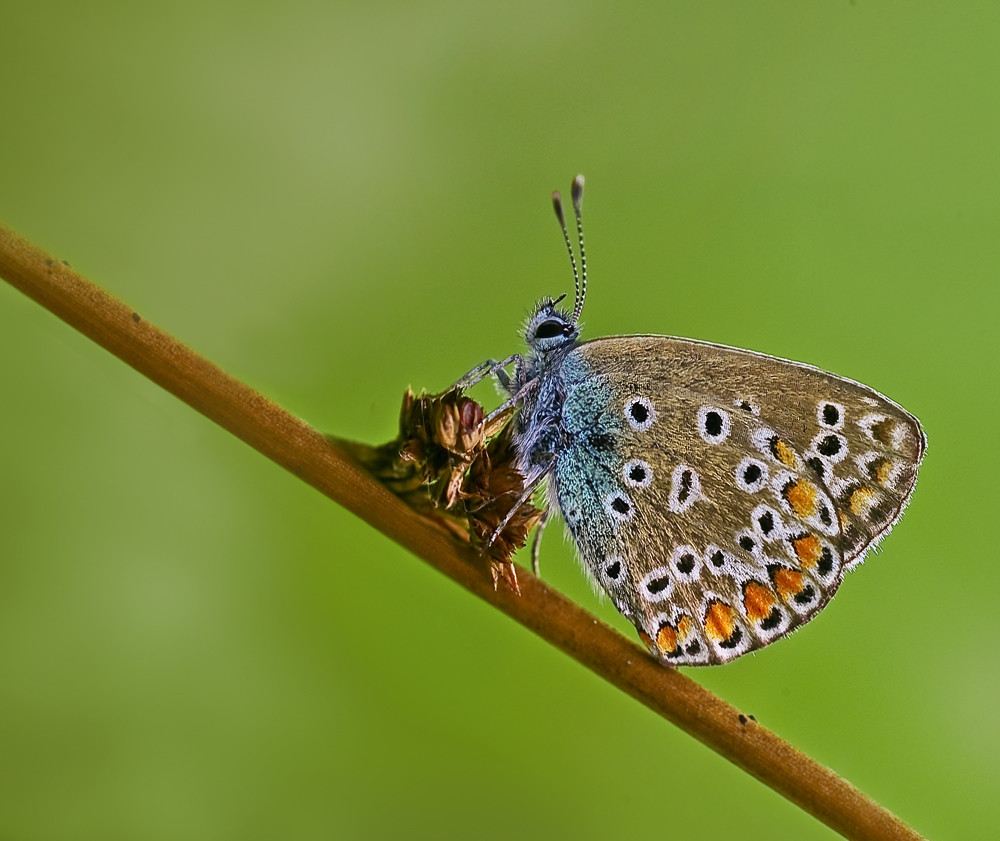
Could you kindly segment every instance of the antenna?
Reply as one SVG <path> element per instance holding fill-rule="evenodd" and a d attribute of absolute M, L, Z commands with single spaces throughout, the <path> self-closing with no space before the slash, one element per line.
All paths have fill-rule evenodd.
<path fill-rule="evenodd" d="M 571 196 L 576 218 L 581 268 L 581 282 L 575 302 L 573 314 L 573 322 L 577 323 L 582 311 L 587 289 L 587 268 L 584 243 L 584 237 L 582 221 L 582 203 L 585 180 L 581 173 L 574 179 L 571 189 Z"/>
<path fill-rule="evenodd" d="M 578 307 L 576 305 L 580 297 L 580 279 L 577 266 L 576 261 L 564 217 L 561 195 L 557 190 L 552 193 L 552 202 L 555 213 L 560 225 L 571 264 L 574 280 L 574 288 L 575 292 L 574 305 L 574 313 Z M 574 197 L 574 208 L 576 201 Z M 574 315 L 574 322 L 576 318 Z"/>

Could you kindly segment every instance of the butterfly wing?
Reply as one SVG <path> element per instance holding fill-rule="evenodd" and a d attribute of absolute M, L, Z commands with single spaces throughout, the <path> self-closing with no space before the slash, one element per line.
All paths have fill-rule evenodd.
<path fill-rule="evenodd" d="M 566 442 L 553 469 L 552 490 L 589 573 L 633 623 L 651 649 L 669 662 L 685 665 L 722 663 L 781 637 L 816 614 L 834 594 L 843 577 L 896 522 L 912 491 L 926 442 L 918 421 L 899 406 L 867 387 L 805 365 L 719 345 L 659 336 L 604 338 L 579 345 L 567 357 L 563 369 L 567 392 L 561 415 Z"/>

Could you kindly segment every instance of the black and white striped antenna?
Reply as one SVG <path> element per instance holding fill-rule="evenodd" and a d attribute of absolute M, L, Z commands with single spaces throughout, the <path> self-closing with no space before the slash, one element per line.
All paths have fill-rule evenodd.
<path fill-rule="evenodd" d="M 565 220 L 561 197 L 558 191 L 553 192 L 552 196 L 553 206 L 560 225 L 571 264 L 574 280 L 575 299 L 572 320 L 575 324 L 581 315 L 587 288 L 587 271 L 582 220 L 582 202 L 584 185 L 585 181 L 583 175 L 578 175 L 573 181 L 571 189 L 571 197 L 576 219 L 578 242 L 580 253 L 580 268 L 579 272 Z"/>

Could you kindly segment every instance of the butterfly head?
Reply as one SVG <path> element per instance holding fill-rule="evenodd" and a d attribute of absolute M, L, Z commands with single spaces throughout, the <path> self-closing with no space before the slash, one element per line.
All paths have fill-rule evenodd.
<path fill-rule="evenodd" d="M 557 299 L 543 299 L 536 307 L 525 327 L 525 342 L 531 350 L 537 353 L 545 353 L 563 347 L 574 344 L 580 336 L 579 324 L 570 313 L 557 306 L 564 296 Z"/>

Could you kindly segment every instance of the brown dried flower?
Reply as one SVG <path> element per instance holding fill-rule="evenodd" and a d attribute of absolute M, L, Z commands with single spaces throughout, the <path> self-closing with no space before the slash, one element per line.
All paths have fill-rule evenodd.
<path fill-rule="evenodd" d="M 377 448 L 358 444 L 351 445 L 354 455 L 373 475 L 414 508 L 460 538 L 480 548 L 488 560 L 495 587 L 500 579 L 518 593 L 517 577 L 510 558 L 514 551 L 524 545 L 529 531 L 540 521 L 543 512 L 529 502 L 516 511 L 491 544 L 486 543 L 524 492 L 524 479 L 516 469 L 512 427 L 509 423 L 513 409 L 484 425 L 484 410 L 477 402 L 454 390 L 435 395 L 415 395 L 408 389 L 403 398 L 398 438 Z"/>

